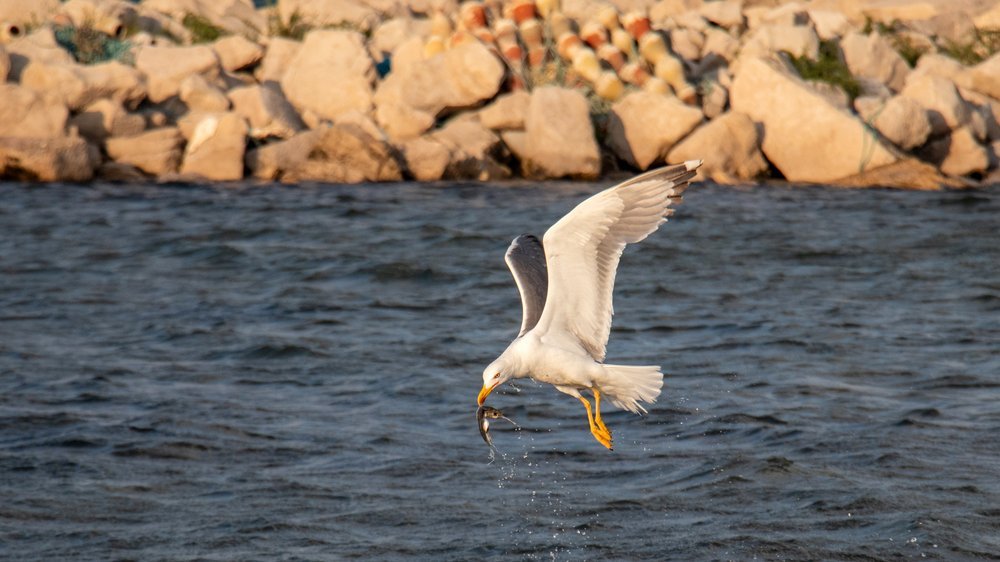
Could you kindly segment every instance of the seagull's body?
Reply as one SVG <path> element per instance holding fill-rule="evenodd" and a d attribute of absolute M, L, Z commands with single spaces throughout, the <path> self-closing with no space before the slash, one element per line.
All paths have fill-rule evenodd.
<path fill-rule="evenodd" d="M 480 406 L 494 388 L 512 378 L 529 378 L 553 385 L 560 391 L 579 399 L 586 407 L 591 430 L 597 440 L 610 449 L 612 436 L 600 417 L 600 399 L 604 394 L 618 407 L 637 413 L 646 412 L 640 403 L 653 403 L 662 389 L 662 374 L 658 366 L 604 365 L 605 349 L 611 327 L 613 286 L 619 259 L 626 244 L 641 241 L 666 221 L 701 161 L 690 161 L 649 172 L 596 194 L 583 202 L 547 230 L 542 241 L 530 235 L 518 236 L 504 256 L 521 294 L 523 316 L 519 334 L 503 353 L 483 371 L 484 384 L 478 398 Z M 585 389 L 591 391 L 595 400 L 595 411 L 582 393 Z"/>

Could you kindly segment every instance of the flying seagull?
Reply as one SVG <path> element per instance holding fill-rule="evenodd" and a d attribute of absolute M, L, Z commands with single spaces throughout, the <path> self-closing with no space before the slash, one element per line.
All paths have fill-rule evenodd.
<path fill-rule="evenodd" d="M 528 233 L 515 238 L 504 257 L 521 294 L 522 321 L 518 337 L 483 371 L 483 385 L 477 399 L 480 407 L 495 388 L 513 378 L 529 378 L 554 385 L 559 391 L 579 399 L 585 407 L 591 432 L 603 446 L 612 449 L 612 434 L 602 420 L 600 409 L 602 396 L 606 396 L 615 406 L 638 414 L 647 412 L 640 403 L 653 403 L 660 392 L 663 382 L 659 366 L 629 366 L 603 364 L 613 313 L 612 296 L 617 267 L 626 244 L 639 242 L 657 229 L 674 211 L 671 207 L 677 204 L 702 161 L 696 160 L 647 172 L 588 198 L 548 229 L 541 241 Z M 581 391 L 591 391 L 594 401 L 594 409 Z"/>

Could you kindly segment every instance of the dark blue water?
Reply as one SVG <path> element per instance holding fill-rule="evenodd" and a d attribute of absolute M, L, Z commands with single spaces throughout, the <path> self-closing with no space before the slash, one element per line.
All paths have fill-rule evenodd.
<path fill-rule="evenodd" d="M 616 451 L 608 452 L 591 437 L 578 401 L 531 382 L 489 399 L 523 427 L 494 424 L 495 461 L 477 433 L 474 415 L 482 368 L 503 349 L 521 321 L 516 292 L 501 258 L 510 238 L 525 231 L 538 233 L 598 186 L 389 186 L 219 189 L 171 187 L 29 187 L 7 184 L 0 189 L 0 558 L 14 560 L 511 560 L 821 560 L 998 559 L 1000 543 L 1000 192 L 928 193 L 778 188 L 739 190 L 706 185 L 692 187 L 674 220 L 645 242 L 626 251 L 620 270 L 609 362 L 664 365 L 665 392 L 646 418 L 609 410 L 604 418 L 616 435 Z"/>

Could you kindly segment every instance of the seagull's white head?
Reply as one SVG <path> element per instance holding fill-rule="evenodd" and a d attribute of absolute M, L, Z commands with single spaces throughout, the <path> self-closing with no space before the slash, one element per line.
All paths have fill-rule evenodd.
<path fill-rule="evenodd" d="M 489 394 L 496 388 L 513 377 L 514 372 L 510 365 L 509 366 L 502 355 L 483 370 L 483 386 L 478 396 L 478 404 L 481 406 Z"/>

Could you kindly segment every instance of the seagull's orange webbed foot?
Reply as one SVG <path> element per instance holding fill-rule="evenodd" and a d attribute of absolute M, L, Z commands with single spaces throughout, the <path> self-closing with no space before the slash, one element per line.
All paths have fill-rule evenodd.
<path fill-rule="evenodd" d="M 605 434 L 606 438 L 609 443 L 612 441 L 612 434 L 610 429 L 603 422 L 600 409 L 601 395 L 597 388 L 591 388 L 595 399 L 594 410 L 595 425 Z"/>
<path fill-rule="evenodd" d="M 597 441 L 610 450 L 613 450 L 610 432 L 605 428 L 602 429 L 595 421 L 589 401 L 585 398 L 578 395 L 578 399 L 582 402 L 586 409 L 591 432 Z"/>

